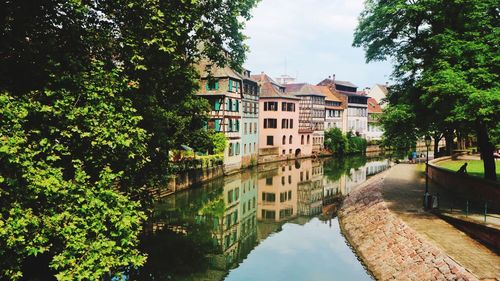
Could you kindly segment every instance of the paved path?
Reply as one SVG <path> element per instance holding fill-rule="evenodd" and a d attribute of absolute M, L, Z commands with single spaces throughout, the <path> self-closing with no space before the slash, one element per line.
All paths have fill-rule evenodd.
<path fill-rule="evenodd" d="M 417 281 L 438 280 L 479 280 L 449 257 L 441 250 L 411 228 L 400 218 L 388 209 L 380 191 L 384 181 L 382 177 L 387 174 L 382 174 L 372 179 L 349 194 L 345 200 L 339 214 L 344 232 L 352 245 L 376 278 L 380 280 L 413 280 Z"/>
<path fill-rule="evenodd" d="M 490 250 L 481 244 L 455 228 L 451 225 L 438 218 L 422 211 L 422 198 L 425 188 L 425 179 L 420 171 L 418 171 L 416 165 L 404 164 L 400 164 L 393 167 L 386 175 L 381 187 L 382 195 L 387 207 L 409 226 L 436 246 L 445 251 L 447 255 L 456 261 L 482 280 L 500 280 L 500 257 Z M 430 189 L 431 193 L 435 193 L 440 188 L 431 184 Z"/>

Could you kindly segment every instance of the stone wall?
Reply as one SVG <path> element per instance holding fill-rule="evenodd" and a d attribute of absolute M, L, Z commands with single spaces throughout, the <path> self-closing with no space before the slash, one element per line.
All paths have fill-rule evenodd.
<path fill-rule="evenodd" d="M 449 257 L 441 250 L 419 235 L 388 209 L 382 197 L 380 190 L 383 179 L 380 175 L 374 177 L 351 193 L 345 200 L 339 214 L 341 226 L 345 235 L 368 268 L 378 280 L 479 280 Z"/>
<path fill-rule="evenodd" d="M 470 198 L 475 200 L 488 201 L 492 202 L 496 205 L 500 205 L 500 183 L 471 176 L 458 174 L 454 171 L 451 171 L 438 166 L 438 162 L 451 159 L 451 157 L 441 157 L 428 162 L 428 174 L 430 179 L 436 183 L 448 189 L 451 189 L 458 194 L 466 198 Z"/>

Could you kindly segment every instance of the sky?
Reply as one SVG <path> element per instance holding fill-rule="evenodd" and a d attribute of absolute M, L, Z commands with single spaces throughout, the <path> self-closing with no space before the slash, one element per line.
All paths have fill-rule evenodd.
<path fill-rule="evenodd" d="M 353 35 L 358 16 L 363 8 L 363 0 L 262 0 L 252 12 L 253 18 L 246 23 L 245 35 L 250 38 L 245 42 L 250 48 L 245 65 L 254 75 L 263 71 L 272 77 L 278 77 L 284 73 L 297 78 L 297 82 L 306 82 L 316 84 L 335 73 L 337 79 L 351 82 L 358 86 L 358 90 L 368 87 L 372 87 L 375 83 L 383 84 L 389 80 L 392 66 L 389 62 L 372 62 L 366 65 L 363 48 L 352 48 Z"/>

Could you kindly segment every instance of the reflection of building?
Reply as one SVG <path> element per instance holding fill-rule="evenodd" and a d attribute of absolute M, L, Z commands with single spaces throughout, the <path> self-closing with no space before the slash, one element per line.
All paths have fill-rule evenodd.
<path fill-rule="evenodd" d="M 366 166 L 361 166 L 363 167 L 355 168 L 351 168 L 349 172 L 349 175 L 346 175 L 346 193 L 350 193 L 356 187 L 360 184 L 366 181 Z"/>
<path fill-rule="evenodd" d="M 259 173 L 259 177 L 258 184 L 259 188 L 258 195 L 258 205 L 257 220 L 275 221 L 277 222 L 289 219 L 297 215 L 297 167 L 294 162 L 289 162 L 275 163 L 262 166 L 262 169 Z"/>
<path fill-rule="evenodd" d="M 389 160 L 385 159 L 387 160 L 375 161 L 369 162 L 365 165 L 366 167 L 366 175 L 369 176 L 376 174 L 388 169 L 389 167 Z"/>
<path fill-rule="evenodd" d="M 323 167 L 322 162 L 308 161 L 303 166 L 300 171 L 300 180 L 298 186 L 298 214 L 301 216 L 312 216 L 321 213 L 322 208 L 323 190 Z"/>

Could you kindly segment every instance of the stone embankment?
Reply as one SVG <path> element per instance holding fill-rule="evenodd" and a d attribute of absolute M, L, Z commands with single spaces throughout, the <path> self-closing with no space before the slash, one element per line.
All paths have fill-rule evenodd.
<path fill-rule="evenodd" d="M 388 209 L 384 201 L 380 190 L 383 180 L 382 176 L 377 176 L 364 185 L 352 192 L 345 200 L 339 214 L 341 224 L 348 239 L 368 268 L 378 280 L 477 280 L 479 280 L 449 257 L 440 249 L 428 242 Z"/>

